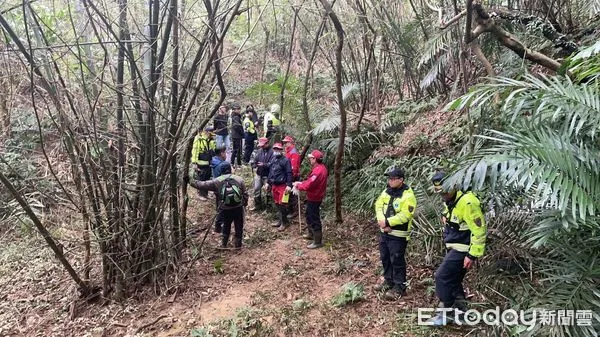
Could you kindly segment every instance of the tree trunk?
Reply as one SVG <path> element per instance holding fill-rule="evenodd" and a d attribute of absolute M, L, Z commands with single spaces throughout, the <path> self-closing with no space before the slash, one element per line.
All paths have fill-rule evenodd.
<path fill-rule="evenodd" d="M 70 276 L 79 287 L 80 293 L 84 296 L 90 295 L 90 288 L 79 276 L 65 257 L 62 249 L 54 240 L 51 235 L 32 210 L 27 202 L 22 196 L 14 187 L 5 175 L 0 170 L 0 181 L 17 201 L 34 224 L 47 243 Z"/>
<path fill-rule="evenodd" d="M 264 75 L 266 67 L 268 53 L 269 45 L 270 32 L 266 25 L 262 24 L 263 29 L 265 36 L 265 40 L 263 52 L 261 68 L 259 82 L 260 83 L 262 84 L 264 80 Z M 259 105 L 261 105 L 263 101 L 263 89 L 261 84 L 259 95 Z"/>
<path fill-rule="evenodd" d="M 320 0 L 330 18 L 335 28 L 337 36 L 337 44 L 335 53 L 336 57 L 335 66 L 336 64 L 336 87 L 337 99 L 339 107 L 340 117 L 339 139 L 334 167 L 334 196 L 336 223 L 343 223 L 342 210 L 342 197 L 341 180 L 346 131 L 347 125 L 347 117 L 344 105 L 342 89 L 342 78 L 343 74 L 342 61 L 342 54 L 344 42 L 344 32 L 343 27 L 335 13 L 334 13 L 330 4 L 327 0 Z"/>
<path fill-rule="evenodd" d="M 284 101 L 285 91 L 289 76 L 290 69 L 293 57 L 292 53 L 294 44 L 294 39 L 295 39 L 298 14 L 302 6 L 301 4 L 299 8 L 295 8 L 292 4 L 292 8 L 294 12 L 294 16 L 292 26 L 291 36 L 289 45 L 288 56 L 288 60 L 284 77 L 280 94 L 279 102 L 280 104 L 280 109 L 278 119 L 283 122 Z"/>
<path fill-rule="evenodd" d="M 179 123 L 178 118 L 178 104 L 177 100 L 179 95 L 179 27 L 178 4 L 177 0 L 171 0 L 170 15 L 174 17 L 174 23 L 172 27 L 173 41 L 173 51 L 172 70 L 171 75 L 172 79 L 171 86 L 171 117 L 168 138 L 174 140 L 177 129 Z M 177 160 L 173 159 L 171 162 L 171 167 L 169 184 L 170 196 L 171 232 L 174 252 L 173 257 L 180 258 L 182 246 L 179 242 L 185 242 L 186 232 L 186 227 L 180 227 L 179 220 L 179 203 L 177 187 L 178 187 Z"/>
<path fill-rule="evenodd" d="M 0 132 L 0 149 L 3 145 L 5 140 L 10 139 L 12 134 L 10 113 L 8 107 L 8 97 L 10 94 L 7 89 L 6 93 L 0 93 L 0 127 L 1 125 Z M 11 88 L 11 85 L 6 85 L 0 82 L 3 88 Z M 10 78 L 9 76 L 6 82 L 10 83 Z"/>
<path fill-rule="evenodd" d="M 321 23 L 315 35 L 313 46 L 310 57 L 307 63 L 307 68 L 305 72 L 305 76 L 304 80 L 303 89 L 302 112 L 304 116 L 305 120 L 307 124 L 307 129 L 311 129 L 312 127 L 308 110 L 308 95 L 309 85 L 313 67 L 313 62 L 319 48 L 320 38 L 324 30 L 327 18 L 327 13 L 321 21 Z M 313 140 L 313 136 L 312 132 L 308 132 L 305 142 L 305 144 L 301 152 L 300 159 L 300 163 L 302 163 L 311 145 Z"/>

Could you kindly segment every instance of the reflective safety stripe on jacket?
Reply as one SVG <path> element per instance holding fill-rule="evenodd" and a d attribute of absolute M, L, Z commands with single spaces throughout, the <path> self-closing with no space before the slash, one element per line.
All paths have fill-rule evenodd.
<path fill-rule="evenodd" d="M 243 122 L 244 130 L 244 132 L 246 132 L 250 134 L 255 134 L 256 132 L 255 128 L 254 123 L 250 118 L 246 117 Z"/>
<path fill-rule="evenodd" d="M 392 231 L 386 234 L 398 237 L 404 237 L 409 241 L 414 213 L 417 203 L 416 198 L 412 189 L 405 185 L 401 195 L 397 196 L 392 196 L 394 189 L 389 188 L 383 191 L 375 203 L 375 207 L 376 217 L 378 221 L 385 220 L 387 225 L 391 227 Z M 382 228 L 381 230 L 382 234 L 384 231 Z"/>
<path fill-rule="evenodd" d="M 444 213 L 446 220 L 446 227 L 444 233 L 444 241 L 448 249 L 453 249 L 462 252 L 466 252 L 471 256 L 476 258 L 484 255 L 487 230 L 484 215 L 481 208 L 480 201 L 474 193 L 458 191 L 454 200 L 449 206 L 446 202 Z"/>
<path fill-rule="evenodd" d="M 192 155 L 191 162 L 200 166 L 208 166 L 216 148 L 216 144 L 213 140 L 209 139 L 207 135 L 202 133 L 194 138 L 192 151 Z"/>

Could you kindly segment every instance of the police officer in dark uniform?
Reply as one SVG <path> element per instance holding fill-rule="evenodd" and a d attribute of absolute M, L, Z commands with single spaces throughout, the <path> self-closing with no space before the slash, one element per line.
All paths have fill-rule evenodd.
<path fill-rule="evenodd" d="M 437 172 L 432 179 L 435 191 L 440 194 L 445 204 L 445 208 L 441 220 L 444 225 L 444 242 L 447 249 L 447 254 L 435 274 L 436 293 L 441 302 L 440 306 L 447 308 L 453 308 L 458 314 L 449 316 L 443 312 L 439 312 L 436 316 L 430 319 L 429 323 L 438 326 L 445 325 L 456 316 L 460 318 L 466 309 L 465 295 L 462 282 L 467 271 L 471 268 L 475 261 L 484 254 L 487 231 L 484 215 L 478 198 L 472 191 L 463 191 L 444 182 L 445 172 Z"/>
<path fill-rule="evenodd" d="M 390 300 L 400 299 L 406 292 L 406 267 L 405 252 L 410 235 L 413 217 L 417 202 L 413 191 L 404 181 L 405 176 L 404 171 L 399 168 L 395 168 L 385 174 L 388 178 L 387 186 L 375 203 L 375 211 L 378 224 L 380 228 L 380 237 L 379 241 L 380 257 L 384 271 L 384 283 L 376 287 L 375 290 L 385 291 L 384 298 Z"/>

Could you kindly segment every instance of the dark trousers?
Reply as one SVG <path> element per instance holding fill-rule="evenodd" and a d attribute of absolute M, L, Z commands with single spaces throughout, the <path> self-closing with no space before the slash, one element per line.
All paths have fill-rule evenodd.
<path fill-rule="evenodd" d="M 405 253 L 407 245 L 407 241 L 406 238 L 401 238 L 382 233 L 380 236 L 379 246 L 380 252 L 380 258 L 383 266 L 384 274 L 384 278 L 387 283 L 394 286 L 397 290 L 404 291 L 406 290 L 406 266 Z"/>
<path fill-rule="evenodd" d="M 273 141 L 277 142 L 280 141 L 280 136 L 277 128 L 273 130 L 268 130 L 265 136 L 270 140 L 268 141 Z"/>
<path fill-rule="evenodd" d="M 322 225 L 320 215 L 320 207 L 321 203 L 319 200 L 318 202 L 312 201 L 306 201 L 306 221 L 309 228 L 311 230 L 314 232 L 317 231 L 322 231 Z"/>
<path fill-rule="evenodd" d="M 211 174 L 212 174 L 210 166 L 201 166 L 195 170 L 195 179 L 198 180 L 202 181 L 206 181 L 211 179 Z M 198 189 L 198 192 L 200 196 L 207 197 L 208 195 L 208 190 L 202 190 Z"/>
<path fill-rule="evenodd" d="M 244 221 L 244 210 L 242 206 L 234 209 L 222 210 L 223 217 L 222 240 L 223 246 L 226 246 L 230 235 L 232 222 L 233 222 L 235 231 L 234 240 L 234 247 L 238 248 L 242 246 L 243 231 Z"/>
<path fill-rule="evenodd" d="M 300 212 L 300 209 L 298 209 L 298 195 L 296 195 L 292 193 L 291 192 L 289 196 L 288 209 L 288 214 L 291 214 L 296 215 L 296 212 Z M 299 177 L 293 177 L 293 182 L 300 181 Z"/>
<path fill-rule="evenodd" d="M 255 136 L 253 135 L 246 135 L 244 141 L 244 163 L 248 164 L 251 158 L 252 153 L 254 150 L 254 144 Z"/>
<path fill-rule="evenodd" d="M 232 139 L 233 147 L 231 159 L 231 163 L 234 164 L 241 165 L 242 149 L 242 139 L 240 138 L 234 138 Z"/>
<path fill-rule="evenodd" d="M 458 298 L 464 299 L 464 290 L 462 284 L 466 271 L 463 265 L 465 257 L 467 253 L 457 251 L 451 248 L 447 253 L 442 263 L 436 271 L 435 276 L 436 293 L 441 302 L 448 308 L 453 306 Z"/>
<path fill-rule="evenodd" d="M 216 209 L 217 213 L 215 217 L 215 232 L 222 232 L 222 226 L 224 222 L 224 219 L 223 210 L 220 209 L 220 202 L 219 197 L 217 192 L 216 195 L 216 199 L 215 197 L 216 203 Z"/>

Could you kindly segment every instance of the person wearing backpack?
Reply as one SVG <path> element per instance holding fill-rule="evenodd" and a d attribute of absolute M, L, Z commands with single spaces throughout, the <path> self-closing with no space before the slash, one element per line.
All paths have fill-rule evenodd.
<path fill-rule="evenodd" d="M 289 221 L 287 217 L 289 197 L 289 195 L 292 189 L 292 168 L 289 160 L 283 154 L 283 147 L 281 143 L 275 143 L 273 146 L 273 155 L 275 159 L 270 166 L 268 178 L 268 183 L 271 188 L 273 199 L 279 211 L 279 221 L 272 226 L 277 227 L 279 231 L 282 231 L 289 227 Z"/>
<path fill-rule="evenodd" d="M 223 168 L 230 165 L 230 163 L 226 161 L 227 151 L 226 153 L 226 148 L 222 147 L 216 150 L 216 154 L 211 161 L 212 176 L 214 180 L 219 177 L 223 174 Z M 215 198 L 217 213 L 215 220 L 215 233 L 221 233 L 224 220 L 222 212 L 219 212 L 219 198 Z"/>
<path fill-rule="evenodd" d="M 211 173 L 210 161 L 216 148 L 215 142 L 212 138 L 211 132 L 214 130 L 212 126 L 208 126 L 203 130 L 199 128 L 193 142 L 191 162 L 194 166 L 195 173 L 193 177 L 197 180 L 204 181 L 211 179 Z M 208 191 L 198 191 L 201 200 L 207 200 Z"/>
<path fill-rule="evenodd" d="M 242 243 L 244 222 L 244 207 L 246 207 L 248 202 L 248 194 L 242 177 L 232 174 L 231 164 L 227 163 L 222 166 L 221 171 L 222 175 L 214 179 L 208 181 L 190 180 L 190 176 L 184 176 L 184 182 L 199 190 L 214 191 L 217 196 L 218 204 L 217 211 L 223 215 L 222 240 L 221 247 L 227 247 L 231 231 L 231 225 L 233 222 L 235 231 L 234 238 L 234 248 L 239 249 L 242 247 Z"/>

